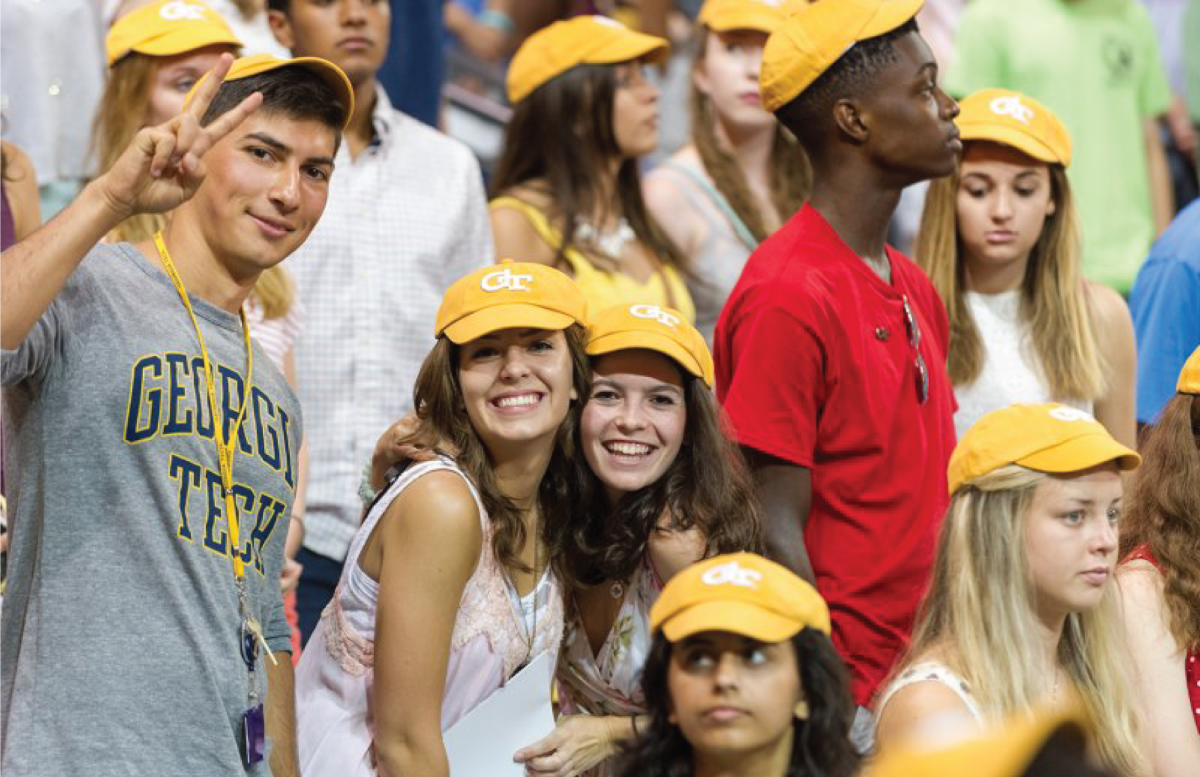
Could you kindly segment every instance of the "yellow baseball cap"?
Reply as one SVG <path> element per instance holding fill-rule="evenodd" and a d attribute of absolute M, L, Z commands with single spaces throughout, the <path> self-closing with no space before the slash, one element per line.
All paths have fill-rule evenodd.
<path fill-rule="evenodd" d="M 586 352 L 594 356 L 630 349 L 650 349 L 668 356 L 693 375 L 700 378 L 711 388 L 714 380 L 713 359 L 703 336 L 688 322 L 683 314 L 673 309 L 650 304 L 636 304 L 609 308 L 592 317 L 588 328 Z"/>
<path fill-rule="evenodd" d="M 706 0 L 700 10 L 697 20 L 710 29 L 719 32 L 725 32 L 733 30 L 754 30 L 770 34 L 781 24 L 787 14 L 791 0 Z"/>
<path fill-rule="evenodd" d="M 652 632 L 661 628 L 668 641 L 677 642 L 689 636 L 708 631 L 732 632 L 766 643 L 776 643 L 789 639 L 807 626 L 831 634 L 829 608 L 814 587 L 781 565 L 752 553 L 737 553 L 718 556 L 692 565 L 677 574 L 668 582 L 651 608 L 650 617 Z"/>
<path fill-rule="evenodd" d="M 479 269 L 456 281 L 445 293 L 436 318 L 435 337 L 444 334 L 455 344 L 464 344 L 496 330 L 516 327 L 537 329 L 562 330 L 574 323 L 586 326 L 586 300 L 574 281 L 562 272 L 543 264 L 518 262 L 506 258 L 500 264 Z"/>
<path fill-rule="evenodd" d="M 967 739 L 947 747 L 931 749 L 921 748 L 911 743 L 881 756 L 863 777 L 963 777 L 1021 777 L 1051 740 L 1062 738 L 1065 745 L 1082 757 L 1086 752 L 1091 729 L 1081 712 L 1069 710 L 1056 713 L 1044 712 L 1016 717 L 980 736 Z"/>
<path fill-rule="evenodd" d="M 923 4 L 923 0 L 820 0 L 811 4 L 796 4 L 790 7 L 795 9 L 772 33 L 765 46 L 760 73 L 760 91 L 765 109 L 773 113 L 794 99 L 850 49 L 855 43 L 887 33 L 901 26 L 914 17 Z"/>
<path fill-rule="evenodd" d="M 1121 470 L 1132 470 L 1141 464 L 1141 458 L 1137 453 L 1114 440 L 1105 428 L 1089 413 L 1057 403 L 1017 404 L 988 413 L 966 431 L 950 456 L 948 471 L 950 494 L 977 478 L 1006 465 L 1013 464 L 1048 473 L 1066 473 L 1079 471 L 1114 460 Z"/>
<path fill-rule="evenodd" d="M 635 31 L 615 20 L 604 16 L 585 15 L 553 23 L 530 36 L 519 48 L 510 62 L 506 81 L 509 100 L 513 105 L 551 79 L 580 64 L 616 64 L 644 58 L 655 60 L 663 59 L 669 51 L 669 43 L 665 39 Z"/>
<path fill-rule="evenodd" d="M 1056 116 L 1041 103 L 1021 93 L 1003 89 L 984 89 L 970 95 L 960 102 L 960 113 L 956 120 L 962 141 L 985 140 L 1010 146 L 1039 161 L 1067 166 L 1071 156 L 1071 141 L 1066 128 Z"/>
<path fill-rule="evenodd" d="M 1187 360 L 1182 369 L 1178 380 L 1177 389 L 1178 393 L 1195 394 L 1200 395 L 1200 347 L 1198 347 Z"/>
<path fill-rule="evenodd" d="M 107 62 L 110 67 L 131 52 L 160 57 L 175 55 L 212 45 L 223 44 L 239 48 L 243 45 L 230 28 L 223 17 L 199 0 L 160 0 L 129 13 L 115 21 L 106 37 Z"/>
<path fill-rule="evenodd" d="M 267 54 L 259 54 L 241 58 L 234 61 L 225 77 L 224 82 L 234 81 L 285 67 L 302 67 L 316 74 L 338 93 L 340 100 L 345 108 L 342 126 L 343 131 L 348 124 L 354 111 L 354 90 L 347 76 L 336 64 L 318 57 L 299 57 L 288 59 L 280 59 Z M 209 75 L 205 75 L 195 83 L 185 98 L 185 106 L 189 103 L 200 86 Z"/>

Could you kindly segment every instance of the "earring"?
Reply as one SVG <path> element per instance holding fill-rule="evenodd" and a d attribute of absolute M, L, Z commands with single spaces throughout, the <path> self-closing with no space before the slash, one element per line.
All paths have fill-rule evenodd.
<path fill-rule="evenodd" d="M 809 718 L 810 710 L 807 700 L 803 699 L 797 702 L 794 708 L 794 716 L 800 720 L 806 720 Z"/>

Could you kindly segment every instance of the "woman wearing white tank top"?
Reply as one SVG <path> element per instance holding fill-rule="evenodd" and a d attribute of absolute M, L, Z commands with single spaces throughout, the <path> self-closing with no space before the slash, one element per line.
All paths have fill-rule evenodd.
<path fill-rule="evenodd" d="M 1131 318 L 1124 300 L 1113 290 L 1082 278 L 1077 218 L 1066 173 L 1072 146 L 1065 127 L 1048 109 L 1024 94 L 989 88 L 963 99 L 957 122 L 965 148 L 957 173 L 931 184 L 915 246 L 917 260 L 933 282 L 946 307 L 950 326 L 948 368 L 959 407 L 954 420 L 959 436 L 985 413 L 1015 403 L 1062 402 L 1094 414 L 1113 436 L 1126 445 L 1135 445 L 1135 343 Z"/>
<path fill-rule="evenodd" d="M 445 442 L 456 455 L 429 457 L 410 464 L 373 504 L 349 552 L 340 583 L 300 661 L 296 682 L 297 725 L 301 771 L 308 777 L 450 777 L 442 734 L 544 650 L 556 657 L 562 631 L 563 608 L 551 538 L 570 517 L 573 488 L 569 443 L 577 414 L 570 409 L 587 391 L 589 372 L 583 344 L 584 296 L 566 275 L 543 265 L 510 262 L 480 269 L 456 282 L 447 292 L 437 315 L 436 343 L 423 364 L 414 389 L 416 418 L 404 441 L 410 448 L 436 452 Z"/>

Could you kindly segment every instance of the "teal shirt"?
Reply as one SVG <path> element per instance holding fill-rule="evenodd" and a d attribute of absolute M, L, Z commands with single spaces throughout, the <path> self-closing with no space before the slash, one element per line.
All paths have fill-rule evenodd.
<path fill-rule="evenodd" d="M 1084 272 L 1088 277 L 1127 293 L 1155 235 L 1143 122 L 1167 112 L 1171 98 L 1151 21 L 1142 7 L 1133 0 L 972 0 L 964 13 L 956 41 L 956 64 L 946 78 L 947 90 L 960 97 L 986 87 L 1010 88 L 1032 96 L 1053 110 L 1069 131 L 1074 149 L 1069 176 L 1082 223 Z"/>

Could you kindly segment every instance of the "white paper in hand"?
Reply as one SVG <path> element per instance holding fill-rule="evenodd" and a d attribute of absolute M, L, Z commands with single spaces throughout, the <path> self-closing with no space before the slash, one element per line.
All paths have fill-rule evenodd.
<path fill-rule="evenodd" d="M 456 723 L 442 736 L 449 763 L 451 777 L 525 777 L 525 765 L 513 762 L 513 754 L 520 748 L 540 740 L 554 729 L 555 723 L 550 695 L 553 666 L 549 651 L 543 651 L 504 685 Z"/>

